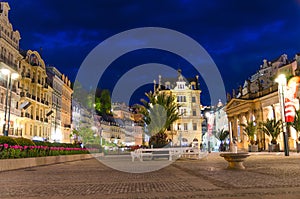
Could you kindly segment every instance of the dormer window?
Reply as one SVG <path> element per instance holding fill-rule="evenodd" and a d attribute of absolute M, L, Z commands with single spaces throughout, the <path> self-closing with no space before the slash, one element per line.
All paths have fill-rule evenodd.
<path fill-rule="evenodd" d="M 185 89 L 185 83 L 178 83 L 178 89 Z"/>

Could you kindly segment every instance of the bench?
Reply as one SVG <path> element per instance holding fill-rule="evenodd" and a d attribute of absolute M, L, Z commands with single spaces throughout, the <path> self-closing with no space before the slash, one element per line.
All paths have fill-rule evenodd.
<path fill-rule="evenodd" d="M 140 159 L 138 160 L 143 161 L 144 157 L 150 157 L 151 159 L 163 157 L 164 158 L 168 158 L 169 162 L 173 160 L 173 158 L 178 158 L 187 153 L 187 151 L 189 151 L 189 155 L 199 155 L 199 150 L 196 149 L 191 147 L 179 147 L 177 148 L 162 148 L 140 149 L 136 149 L 135 151 L 131 152 L 132 161 L 136 160 L 134 159 Z"/>

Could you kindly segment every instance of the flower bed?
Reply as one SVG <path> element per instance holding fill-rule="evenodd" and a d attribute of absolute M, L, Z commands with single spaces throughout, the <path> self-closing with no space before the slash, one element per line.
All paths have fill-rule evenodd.
<path fill-rule="evenodd" d="M 15 140 L 12 138 L 1 136 L 0 137 L 0 159 L 24 158 L 33 157 L 55 156 L 62 155 L 85 154 L 96 152 L 97 152 L 98 149 L 90 149 L 82 148 L 78 145 L 58 143 L 40 142 L 35 144 L 35 143 L 28 139 L 24 138 L 19 138 Z M 27 144 L 29 145 L 23 145 L 25 144 L 23 143 Z M 3 143 L 3 142 L 7 142 L 8 143 Z M 19 142 L 20 144 L 17 143 Z"/>

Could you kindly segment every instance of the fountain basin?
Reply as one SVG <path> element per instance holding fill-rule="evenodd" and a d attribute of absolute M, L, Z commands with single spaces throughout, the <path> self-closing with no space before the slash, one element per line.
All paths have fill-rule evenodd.
<path fill-rule="evenodd" d="M 220 156 L 224 158 L 228 163 L 228 169 L 237 169 L 241 170 L 245 169 L 243 163 L 248 156 L 249 158 L 250 154 L 246 152 L 231 153 L 231 152 L 229 153 L 221 153 Z"/>

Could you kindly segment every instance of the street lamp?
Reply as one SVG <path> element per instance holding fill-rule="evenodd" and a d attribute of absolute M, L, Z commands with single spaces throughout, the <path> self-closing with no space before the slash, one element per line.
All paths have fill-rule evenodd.
<path fill-rule="evenodd" d="M 280 107 L 281 116 L 282 122 L 282 126 L 284 142 L 284 146 L 285 156 L 289 156 L 288 139 L 287 131 L 286 127 L 285 116 L 285 96 L 286 82 L 286 78 L 284 74 L 280 74 L 275 80 L 278 84 L 279 97 Z"/>
<path fill-rule="evenodd" d="M 8 136 L 9 129 L 10 125 L 10 114 L 11 104 L 12 86 L 12 80 L 14 80 L 18 78 L 19 76 L 19 74 L 14 72 L 12 73 L 9 69 L 5 68 L 2 68 L 1 71 L 2 74 L 6 76 L 7 76 L 6 94 L 5 103 L 5 112 L 4 117 L 3 132 L 4 136 Z M 7 119 L 7 123 L 6 125 L 6 121 Z"/>

